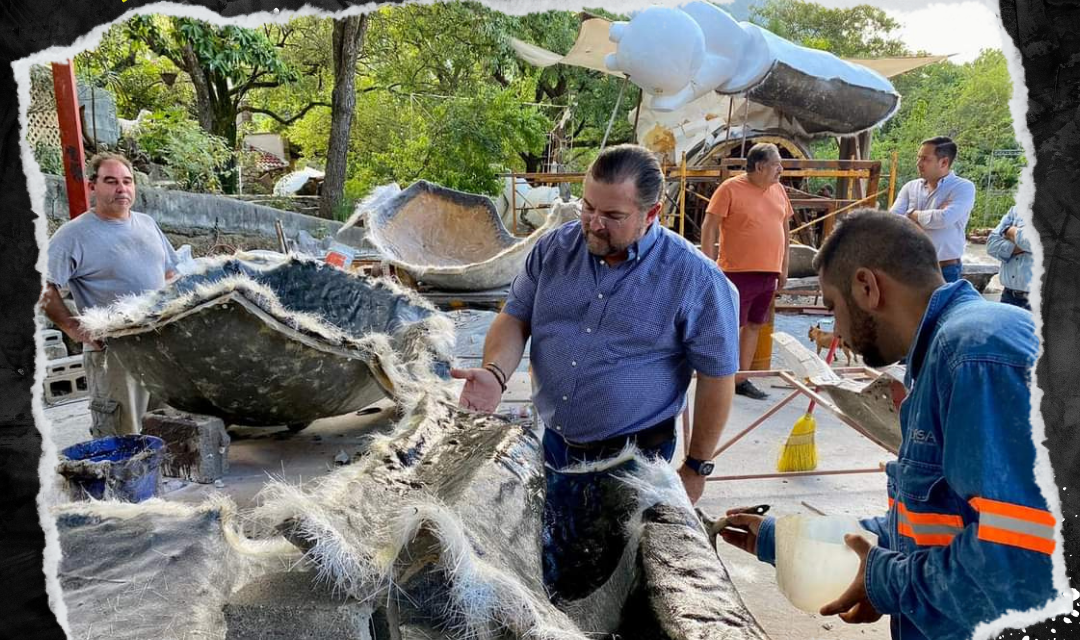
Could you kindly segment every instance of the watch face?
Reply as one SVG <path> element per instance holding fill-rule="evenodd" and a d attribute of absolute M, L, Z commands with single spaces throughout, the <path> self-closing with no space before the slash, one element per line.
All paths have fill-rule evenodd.
<path fill-rule="evenodd" d="M 699 468 L 699 474 L 706 476 L 711 475 L 714 469 L 714 463 L 708 461 L 701 464 Z"/>

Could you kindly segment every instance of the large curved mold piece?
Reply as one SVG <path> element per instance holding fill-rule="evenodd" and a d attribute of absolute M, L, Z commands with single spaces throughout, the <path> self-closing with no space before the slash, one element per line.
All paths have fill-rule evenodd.
<path fill-rule="evenodd" d="M 204 263 L 202 272 L 187 275 L 158 291 L 122 301 L 106 309 L 89 311 L 83 322 L 113 350 L 121 361 L 154 395 L 176 409 L 221 417 L 228 423 L 251 426 L 305 424 L 315 419 L 352 412 L 384 397 L 398 395 L 405 368 L 416 365 L 425 375 L 448 374 L 448 343 L 452 343 L 452 325 L 426 302 L 383 281 L 358 277 L 322 263 L 297 258 L 257 259 L 246 256 Z"/>
<path fill-rule="evenodd" d="M 521 271 L 529 252 L 542 235 L 551 228 L 566 221 L 565 214 L 549 216 L 548 222 L 525 239 L 516 238 L 507 230 L 490 198 L 449 189 L 421 180 L 391 198 L 376 203 L 366 214 L 367 239 L 395 266 L 404 270 L 417 280 L 437 289 L 452 291 L 481 291 L 505 286 Z"/>

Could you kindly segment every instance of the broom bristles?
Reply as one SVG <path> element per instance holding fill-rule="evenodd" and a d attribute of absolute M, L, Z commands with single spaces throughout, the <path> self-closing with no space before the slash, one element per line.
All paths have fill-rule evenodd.
<path fill-rule="evenodd" d="M 815 439 L 816 422 L 812 415 L 807 413 L 796 422 L 788 438 L 781 451 L 777 464 L 777 471 L 782 472 L 809 471 L 815 469 L 817 465 L 817 453 Z"/>

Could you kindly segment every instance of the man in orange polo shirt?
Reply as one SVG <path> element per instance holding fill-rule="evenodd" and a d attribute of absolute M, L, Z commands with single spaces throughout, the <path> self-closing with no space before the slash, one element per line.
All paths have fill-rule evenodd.
<path fill-rule="evenodd" d="M 760 329 L 765 324 L 775 292 L 784 287 L 787 277 L 790 220 L 794 213 L 784 188 L 779 181 L 782 170 L 780 152 L 774 144 L 758 143 L 751 148 L 746 157 L 746 173 L 724 181 L 711 197 L 702 226 L 702 250 L 712 259 L 717 260 L 721 269 L 740 293 L 740 370 L 749 370 L 755 353 Z M 736 393 L 756 399 L 764 399 L 769 395 L 757 387 L 748 379 L 736 376 Z"/>

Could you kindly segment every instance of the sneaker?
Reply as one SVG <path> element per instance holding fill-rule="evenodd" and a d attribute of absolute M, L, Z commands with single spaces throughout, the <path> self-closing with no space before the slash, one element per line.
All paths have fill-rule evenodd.
<path fill-rule="evenodd" d="M 748 379 L 736 384 L 735 393 L 741 395 L 754 399 L 759 400 L 767 398 L 768 394 L 757 387 Z"/>

